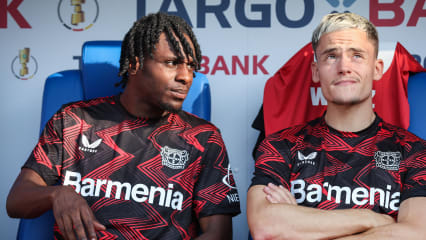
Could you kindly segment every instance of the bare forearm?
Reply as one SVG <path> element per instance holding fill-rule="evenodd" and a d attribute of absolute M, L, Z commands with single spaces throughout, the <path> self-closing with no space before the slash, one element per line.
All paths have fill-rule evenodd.
<path fill-rule="evenodd" d="M 264 219 L 264 225 L 275 236 L 287 236 L 292 239 L 292 236 L 299 236 L 303 239 L 323 239 L 334 238 L 364 231 L 370 227 L 370 224 L 365 220 L 369 218 L 369 214 L 363 210 L 333 210 L 327 211 L 298 206 L 278 204 L 271 204 L 271 205 L 263 209 L 264 213 L 255 216 L 256 219 Z"/>
<path fill-rule="evenodd" d="M 339 238 L 337 240 L 360 240 L 358 239 L 367 240 L 381 239 L 394 240 L 406 239 L 415 240 L 419 240 L 424 239 L 426 233 L 419 231 L 420 229 L 414 227 L 408 224 L 399 223 L 391 224 L 370 229 L 362 233 L 356 235 Z"/>
<path fill-rule="evenodd" d="M 398 215 L 398 220 L 396 223 L 380 226 L 375 227 L 355 236 L 350 236 L 343 238 L 338 239 L 341 240 L 348 240 L 363 239 L 367 240 L 372 239 L 411 239 L 415 240 L 419 239 L 425 239 L 426 233 L 426 208 L 424 207 L 426 203 L 426 197 L 414 197 L 403 201 L 400 207 Z"/>
<path fill-rule="evenodd" d="M 39 216 L 48 210 L 52 208 L 52 198 L 55 187 L 37 186 L 31 187 L 24 187 L 17 189 L 12 189 L 8 197 L 7 202 L 7 209 L 9 217 L 20 218 L 33 218 Z"/>
<path fill-rule="evenodd" d="M 7 201 L 7 209 L 9 216 L 13 217 L 26 218 L 36 217 L 48 210 L 52 209 L 57 224 L 59 229 L 66 239 L 96 239 L 96 231 L 102 231 L 106 229 L 95 217 L 92 211 L 88 205 L 85 199 L 75 192 L 73 188 L 69 186 L 47 186 L 43 179 L 35 171 L 28 169 L 23 169 L 16 180 L 9 194 Z"/>
<path fill-rule="evenodd" d="M 213 216 L 204 217 L 200 219 L 200 224 L 202 232 L 202 234 L 196 238 L 194 239 L 199 240 L 217 240 L 215 239 L 231 240 L 232 238 L 232 219 L 230 215 L 211 215 Z"/>
<path fill-rule="evenodd" d="M 218 229 L 217 231 L 211 230 L 204 232 L 194 239 L 197 240 L 215 240 L 219 239 L 224 240 L 231 240 L 232 238 L 232 227 L 225 229 Z"/>
<path fill-rule="evenodd" d="M 286 204 L 273 204 L 261 198 L 261 186 L 256 189 L 257 185 L 249 190 L 248 197 L 248 210 L 247 210 L 249 226 L 255 239 L 290 239 L 294 238 L 309 239 L 330 239 L 349 235 L 365 231 L 371 227 L 383 224 L 387 221 L 391 221 L 369 210 L 362 209 L 332 210 L 321 210 L 301 206 Z"/>
<path fill-rule="evenodd" d="M 31 218 L 39 216 L 46 211 L 52 208 L 52 200 L 56 191 L 58 187 L 54 186 L 46 186 L 45 182 L 33 171 L 29 169 L 23 169 L 21 173 L 18 177 L 13 186 L 8 196 L 6 206 L 9 217 L 20 218 Z"/>
<path fill-rule="evenodd" d="M 232 232 L 228 233 L 218 233 L 211 232 L 207 233 L 204 233 L 194 239 L 197 240 L 218 240 L 216 239 L 231 240 L 232 238 Z"/>

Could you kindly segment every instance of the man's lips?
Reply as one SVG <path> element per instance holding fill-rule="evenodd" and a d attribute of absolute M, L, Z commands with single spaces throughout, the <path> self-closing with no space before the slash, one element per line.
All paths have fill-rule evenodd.
<path fill-rule="evenodd" d="M 358 82 L 358 81 L 359 80 L 350 78 L 348 79 L 341 79 L 337 80 L 332 84 L 338 86 L 343 86 L 350 85 L 354 84 Z"/>
<path fill-rule="evenodd" d="M 179 88 L 180 89 L 171 89 L 170 91 L 173 97 L 175 98 L 184 100 L 186 98 L 188 91 L 187 89 L 183 89 Z"/>

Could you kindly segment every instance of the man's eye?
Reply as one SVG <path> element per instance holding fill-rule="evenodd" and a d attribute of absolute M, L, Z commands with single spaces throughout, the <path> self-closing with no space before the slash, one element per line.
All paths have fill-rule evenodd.
<path fill-rule="evenodd" d="M 328 54 L 327 59 L 335 59 L 337 57 L 334 55 L 329 55 Z"/>
<path fill-rule="evenodd" d="M 165 65 L 171 67 L 175 67 L 177 65 L 177 61 L 167 60 L 169 61 L 165 61 Z"/>
<path fill-rule="evenodd" d="M 193 62 L 187 64 L 188 69 L 193 70 L 197 69 L 196 68 L 196 64 Z"/>

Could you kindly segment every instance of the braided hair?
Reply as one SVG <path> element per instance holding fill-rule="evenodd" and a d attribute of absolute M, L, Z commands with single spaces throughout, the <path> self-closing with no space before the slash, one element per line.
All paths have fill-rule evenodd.
<path fill-rule="evenodd" d="M 137 56 L 139 59 L 141 69 L 143 65 L 144 58 L 148 57 L 153 58 L 153 53 L 156 47 L 155 46 L 159 41 L 159 37 L 161 33 L 165 33 L 169 42 L 174 50 L 178 54 L 178 58 L 185 58 L 182 54 L 182 52 L 193 59 L 195 65 L 195 69 L 199 70 L 202 57 L 200 48 L 191 27 L 184 19 L 178 16 L 170 15 L 160 12 L 147 15 L 136 21 L 130 30 L 126 34 L 122 43 L 120 61 L 119 75 L 123 79 L 115 85 L 125 87 L 128 80 L 128 72 L 130 64 L 134 64 Z M 190 39 L 194 47 L 195 57 L 190 44 L 184 36 L 187 35 Z"/>

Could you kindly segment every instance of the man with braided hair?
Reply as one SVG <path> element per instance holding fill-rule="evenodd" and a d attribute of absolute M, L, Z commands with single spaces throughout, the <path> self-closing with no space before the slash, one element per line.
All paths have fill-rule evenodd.
<path fill-rule="evenodd" d="M 56 239 L 232 239 L 232 217 L 240 213 L 238 195 L 229 165 L 226 149 L 218 129 L 209 122 L 181 110 L 182 104 L 192 83 L 194 72 L 200 68 L 201 56 L 200 48 L 190 27 L 182 18 L 157 12 L 142 18 L 133 25 L 123 40 L 120 64 L 121 83 L 116 84 L 124 87 L 123 93 L 117 96 L 106 97 L 66 104 L 51 118 L 44 130 L 36 147 L 23 167 L 8 196 L 7 205 L 8 214 L 12 217 L 36 217 L 49 209 L 53 210 L 56 222 L 54 230 Z"/>

